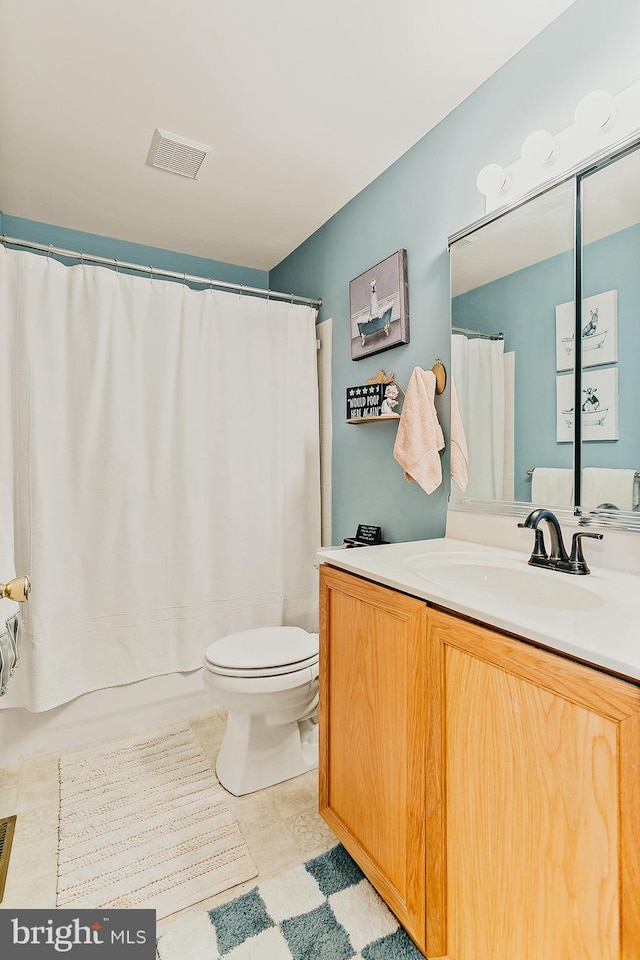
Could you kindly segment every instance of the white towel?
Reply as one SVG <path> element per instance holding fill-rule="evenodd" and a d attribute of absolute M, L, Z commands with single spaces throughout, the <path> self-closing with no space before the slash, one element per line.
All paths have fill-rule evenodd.
<path fill-rule="evenodd" d="M 405 471 L 405 478 L 409 481 L 414 480 L 429 494 L 439 486 L 442 480 L 442 470 L 439 452 L 444 446 L 444 439 L 434 403 L 436 384 L 436 379 L 433 372 L 416 367 L 411 376 L 407 389 L 393 451 L 394 456 Z"/>
<path fill-rule="evenodd" d="M 536 467 L 532 471 L 531 501 L 534 504 L 556 506 L 573 506 L 573 469 Z"/>
<path fill-rule="evenodd" d="M 16 611 L 6 622 L 0 623 L 0 696 L 4 696 L 7 690 L 8 682 L 19 662 L 19 652 L 18 648 L 19 642 L 20 614 Z"/>
<path fill-rule="evenodd" d="M 631 511 L 637 503 L 636 495 L 635 471 L 630 469 L 601 468 L 585 467 L 582 471 L 582 481 L 581 506 L 586 510 L 592 510 L 605 503 L 614 505 L 618 510 Z"/>

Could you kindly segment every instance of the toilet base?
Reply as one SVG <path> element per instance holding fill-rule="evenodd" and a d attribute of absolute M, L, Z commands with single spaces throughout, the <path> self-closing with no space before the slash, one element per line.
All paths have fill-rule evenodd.
<path fill-rule="evenodd" d="M 295 777 L 318 767 L 318 728 L 316 719 L 308 719 L 286 724 L 269 725 L 262 714 L 251 714 L 229 711 L 224 739 L 216 762 L 216 772 L 219 782 L 227 791 L 236 796 L 242 796 Z"/>

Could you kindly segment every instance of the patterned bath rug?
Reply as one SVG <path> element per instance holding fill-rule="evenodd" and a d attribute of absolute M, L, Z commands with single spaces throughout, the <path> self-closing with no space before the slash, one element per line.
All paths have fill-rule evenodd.
<path fill-rule="evenodd" d="M 258 874 L 223 790 L 188 723 L 64 756 L 60 759 L 60 807 L 57 896 L 57 907 L 143 907 L 156 909 L 159 919 L 254 877 Z"/>
<path fill-rule="evenodd" d="M 421 954 L 343 847 L 339 845 L 320 856 L 275 878 L 267 880 L 240 896 L 209 911 L 193 912 L 169 922 L 157 943 L 160 960 L 301 960 L 425 960 Z"/>

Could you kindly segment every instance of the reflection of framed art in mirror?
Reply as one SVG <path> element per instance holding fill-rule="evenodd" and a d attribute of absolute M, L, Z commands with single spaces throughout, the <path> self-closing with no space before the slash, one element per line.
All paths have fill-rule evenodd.
<path fill-rule="evenodd" d="M 596 366 L 618 362 L 617 331 L 617 290 L 611 290 L 582 300 L 581 342 L 582 346 L 582 367 Z M 574 301 L 556 305 L 556 369 L 560 371 L 573 369 L 575 357 L 575 326 Z"/>
<path fill-rule="evenodd" d="M 618 368 L 613 367 L 602 370 L 583 371 L 581 388 L 582 392 L 581 417 L 583 441 L 614 441 L 619 439 L 618 424 Z M 557 413 L 557 443 L 573 441 L 575 416 L 574 377 L 570 374 L 557 376 L 556 381 Z"/>

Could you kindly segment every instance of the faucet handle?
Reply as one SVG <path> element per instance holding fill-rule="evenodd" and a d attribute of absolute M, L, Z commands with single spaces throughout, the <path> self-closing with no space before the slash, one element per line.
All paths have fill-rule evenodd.
<path fill-rule="evenodd" d="M 591 572 L 584 558 L 581 541 L 584 538 L 603 539 L 603 534 L 592 532 L 581 531 L 573 534 L 572 541 L 571 555 L 569 561 L 572 567 L 572 573 L 587 574 Z"/>
<path fill-rule="evenodd" d="M 547 560 L 548 556 L 545 546 L 544 535 L 542 528 L 534 528 L 535 540 L 534 547 L 529 562 L 535 563 L 536 561 Z M 526 522 L 518 523 L 518 528 L 526 528 L 527 526 Z"/>

